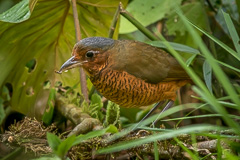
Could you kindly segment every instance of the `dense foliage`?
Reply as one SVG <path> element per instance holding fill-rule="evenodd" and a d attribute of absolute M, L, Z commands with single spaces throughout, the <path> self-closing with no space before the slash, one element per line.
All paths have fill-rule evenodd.
<path fill-rule="evenodd" d="M 132 157 L 136 159 L 153 157 L 157 159 L 180 158 L 201 159 L 238 159 L 240 128 L 239 122 L 240 98 L 240 46 L 239 41 L 240 21 L 240 2 L 236 0 L 156 0 L 149 1 L 137 0 L 122 0 L 123 7 L 133 16 L 129 19 L 125 13 L 120 11 L 120 21 L 117 21 L 113 39 L 131 39 L 145 42 L 164 49 L 175 57 L 193 80 L 193 84 L 185 86 L 179 93 L 175 106 L 160 115 L 156 114 L 142 123 L 140 131 L 131 132 L 135 125 L 149 110 L 152 106 L 148 106 L 145 110 L 122 108 L 100 96 L 88 79 L 87 84 L 90 103 L 85 101 L 80 91 L 79 72 L 75 69 L 61 75 L 54 73 L 70 57 L 72 48 L 75 42 L 75 31 L 72 7 L 70 0 L 24 0 L 20 1 L 12 0 L 10 1 L 0 1 L 0 66 L 1 70 L 0 79 L 0 108 L 1 140 L 7 144 L 14 145 L 15 152 L 11 155 L 9 150 L 0 155 L 1 157 L 19 155 L 18 147 L 22 147 L 39 156 L 52 153 L 57 156 L 52 159 L 69 157 L 73 159 L 95 158 L 106 158 L 108 153 L 113 157 Z M 91 0 L 77 0 L 77 7 L 82 38 L 95 36 L 108 37 L 113 24 L 112 21 L 117 20 L 115 14 L 120 1 L 104 0 L 97 1 Z M 20 120 L 24 115 L 42 120 L 47 127 L 33 119 L 25 119 L 12 125 L 15 119 Z M 161 119 L 159 128 L 145 127 L 157 118 Z M 78 128 L 67 137 L 66 132 L 76 126 Z M 36 141 L 44 147 L 40 149 L 35 145 Z M 79 137 L 73 134 L 80 133 Z"/>

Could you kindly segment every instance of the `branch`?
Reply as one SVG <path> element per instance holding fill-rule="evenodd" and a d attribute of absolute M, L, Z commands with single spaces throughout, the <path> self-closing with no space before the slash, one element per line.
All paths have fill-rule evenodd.
<path fill-rule="evenodd" d="M 68 136 L 75 134 L 77 135 L 87 133 L 93 130 L 100 129 L 102 128 L 102 126 L 101 122 L 97 119 L 93 118 L 89 115 L 88 114 L 83 112 L 81 108 L 76 106 L 73 104 L 67 104 L 62 100 L 57 97 L 56 104 L 56 108 L 64 117 L 68 119 L 75 125 L 76 125 L 72 131 L 70 132 Z"/>

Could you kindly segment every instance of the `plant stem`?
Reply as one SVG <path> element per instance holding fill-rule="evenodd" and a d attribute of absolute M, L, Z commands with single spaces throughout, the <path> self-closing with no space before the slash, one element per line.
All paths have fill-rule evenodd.
<path fill-rule="evenodd" d="M 134 26 L 135 26 L 145 35 L 151 40 L 159 41 L 157 40 L 159 40 L 158 37 L 155 36 L 152 32 L 147 29 L 133 17 L 130 15 L 130 13 L 123 9 L 122 5 L 121 4 L 119 5 L 120 9 L 120 14 L 130 21 Z"/>
<path fill-rule="evenodd" d="M 113 38 L 114 32 L 116 28 L 117 23 L 119 18 L 120 8 L 122 4 L 120 3 L 122 2 L 120 2 L 118 7 L 115 13 L 114 17 L 112 21 L 112 23 L 110 27 L 109 33 L 108 34 L 108 38 Z"/>
<path fill-rule="evenodd" d="M 73 15 L 74 19 L 75 30 L 76 36 L 76 42 L 80 41 L 81 39 L 81 34 L 79 21 L 78 16 L 77 8 L 76 4 L 76 0 L 72 0 Z M 85 101 L 89 102 L 88 93 L 87 87 L 86 76 L 82 68 L 79 69 L 80 75 L 80 79 L 81 91 L 84 97 Z"/>

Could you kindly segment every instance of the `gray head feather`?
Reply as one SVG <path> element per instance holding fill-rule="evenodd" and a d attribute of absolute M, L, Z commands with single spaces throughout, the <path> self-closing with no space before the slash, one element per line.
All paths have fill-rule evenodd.
<path fill-rule="evenodd" d="M 81 44 L 81 46 L 82 46 L 94 48 L 100 48 L 104 50 L 106 47 L 107 49 L 113 45 L 114 41 L 113 39 L 100 37 L 92 37 L 83 39 L 81 41 L 77 42 Z"/>

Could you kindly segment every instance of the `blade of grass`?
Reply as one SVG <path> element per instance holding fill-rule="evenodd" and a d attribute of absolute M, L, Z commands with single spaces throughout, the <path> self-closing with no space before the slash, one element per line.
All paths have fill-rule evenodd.
<path fill-rule="evenodd" d="M 208 105 L 209 104 L 203 104 L 201 105 L 195 109 L 186 114 L 185 117 L 186 117 L 197 110 L 204 107 Z M 176 125 L 177 128 L 182 121 L 181 119 Z"/>
<path fill-rule="evenodd" d="M 237 96 L 237 94 L 233 87 L 229 81 L 226 75 L 221 69 L 216 62 L 214 58 L 209 51 L 202 41 L 202 40 L 196 32 L 197 31 L 193 30 L 192 26 L 189 25 L 189 21 L 186 17 L 181 14 L 183 13 L 178 12 L 179 15 L 183 21 L 185 25 L 189 30 L 189 31 L 192 35 L 192 36 L 197 44 L 199 44 L 199 47 L 203 54 L 205 55 L 206 59 L 211 66 L 214 72 L 216 77 L 218 80 L 223 86 L 223 87 L 225 90 L 230 96 L 233 102 L 239 105 L 240 107 L 240 100 Z M 192 24 L 191 22 L 190 24 Z"/>
<path fill-rule="evenodd" d="M 218 103 L 223 105 L 227 107 L 235 109 L 240 110 L 240 108 L 237 104 L 229 102 L 225 102 L 226 100 L 230 100 L 230 97 L 228 96 L 224 97 L 221 97 L 217 99 Z M 204 102 L 206 101 L 201 97 L 194 96 L 192 95 L 191 97 Z M 203 104 L 205 105 L 209 104 L 207 103 Z M 240 98 L 240 94 L 238 97 Z"/>
<path fill-rule="evenodd" d="M 175 130 L 172 129 L 164 129 L 158 128 L 144 127 L 140 127 L 139 129 L 151 131 L 165 132 L 170 132 Z"/>
<path fill-rule="evenodd" d="M 185 17 L 185 21 L 186 21 L 190 24 L 195 28 L 204 34 L 216 43 L 221 47 L 231 54 L 233 56 L 240 61 L 240 55 L 228 46 L 226 45 L 222 42 L 216 38 L 205 31 L 194 24 L 189 20 L 186 18 Z"/>
<path fill-rule="evenodd" d="M 171 115 L 175 113 L 179 113 L 177 112 L 182 111 L 193 108 L 194 109 L 200 107 L 198 106 L 203 104 L 191 103 L 189 104 L 182 105 L 176 106 L 175 106 L 169 109 L 162 113 L 160 117 L 158 118 L 161 119 L 167 116 Z M 115 134 L 112 136 L 108 138 L 108 142 L 114 141 L 115 140 L 126 135 L 131 132 L 134 127 L 135 129 L 135 125 L 136 125 L 138 124 L 134 124 L 129 127 L 125 129 L 120 132 Z M 139 127 L 137 128 L 141 128 L 141 127 L 149 124 L 153 122 L 158 116 L 158 114 L 153 116 L 152 116 L 143 121 Z"/>
<path fill-rule="evenodd" d="M 188 153 L 191 158 L 191 159 L 196 160 L 200 159 L 191 151 L 182 143 L 184 142 L 179 141 L 175 136 L 174 139 L 183 150 Z"/>
<path fill-rule="evenodd" d="M 227 113 L 224 107 L 218 103 L 217 104 L 216 102 L 217 106 L 213 106 L 218 113 L 222 114 L 222 116 L 224 120 L 228 125 L 234 129 L 236 134 L 240 134 L 239 131 L 240 131 L 239 126 L 235 121 L 231 119 L 229 115 Z M 196 93 L 205 98 L 208 103 L 213 105 L 214 103 L 215 105 L 215 101 L 211 101 L 213 100 L 211 99 L 205 95 L 205 93 L 196 87 L 193 87 L 193 89 Z"/>
<path fill-rule="evenodd" d="M 188 28 L 189 32 L 192 36 L 194 40 L 199 46 L 200 49 L 205 56 L 207 60 L 212 67 L 215 74 L 217 78 L 223 86 L 225 90 L 229 95 L 234 103 L 235 103 L 240 106 L 240 101 L 233 87 L 226 76 L 221 69 L 217 64 L 214 59 L 212 55 L 209 52 L 207 48 L 202 41 L 201 37 L 199 36 L 190 24 L 191 24 L 179 9 L 179 7 L 177 7 L 177 12 L 180 17 L 183 21 L 184 25 Z M 240 128 L 238 124 L 229 117 L 225 108 L 217 102 L 216 98 L 211 94 L 199 79 L 194 72 L 190 71 L 184 64 L 180 56 L 175 53 L 177 52 L 172 49 L 171 48 L 171 52 L 175 52 L 174 55 L 179 61 L 180 63 L 189 74 L 193 80 L 201 89 L 201 96 L 205 98 L 209 104 L 211 104 L 215 110 L 219 113 L 223 115 L 223 118 L 226 123 L 233 128 L 234 128 L 236 133 L 240 135 Z M 171 47 L 170 45 L 167 46 Z M 200 91 L 199 88 L 198 91 Z"/>
<path fill-rule="evenodd" d="M 238 34 L 230 17 L 229 14 L 226 13 L 222 10 L 221 10 L 223 14 L 223 16 L 225 20 L 227 27 L 231 37 L 236 50 L 237 50 L 238 54 L 239 57 L 240 55 L 240 51 L 239 38 Z"/>
<path fill-rule="evenodd" d="M 177 43 L 171 42 L 167 42 L 177 51 L 184 52 L 193 54 L 195 55 L 200 54 L 199 50 L 195 49 L 185 45 Z M 166 48 L 166 45 L 165 47 L 164 42 L 160 41 L 149 41 L 151 42 L 146 42 L 149 44 L 156 47 L 162 48 Z"/>
<path fill-rule="evenodd" d="M 239 138 L 238 136 L 234 135 L 233 136 L 234 132 L 231 130 L 223 130 L 219 132 L 201 133 L 203 132 L 199 133 L 200 132 L 196 133 L 195 134 L 199 136 L 204 136 L 209 137 L 213 139 L 215 139 L 219 137 L 222 138 Z M 173 129 L 166 129 L 154 128 L 146 127 L 142 127 L 139 129 L 143 129 L 145 130 L 159 132 L 163 133 L 168 132 L 172 132 L 175 130 Z M 224 131 L 228 131 L 228 133 L 221 133 L 222 132 L 226 132 Z M 227 134 L 232 134 L 230 135 L 225 135 Z"/>
<path fill-rule="evenodd" d="M 187 67 L 189 67 L 194 59 L 196 58 L 197 54 L 192 55 L 189 59 L 187 59 L 186 63 Z"/>
<path fill-rule="evenodd" d="M 210 125 L 193 125 L 185 127 L 184 127 L 177 130 L 171 131 L 173 132 L 159 133 L 150 136 L 144 137 L 146 138 L 133 140 L 126 142 L 122 142 L 109 146 L 108 147 L 97 150 L 97 154 L 102 154 L 111 153 L 119 151 L 124 150 L 138 146 L 144 144 L 156 141 L 157 140 L 163 140 L 171 138 L 178 136 L 182 134 L 188 134 L 192 133 L 208 131 L 215 130 L 220 130 L 224 128 L 222 127 Z"/>
<path fill-rule="evenodd" d="M 182 117 L 169 119 L 161 120 L 162 121 L 168 121 L 181 120 L 190 119 L 199 118 L 214 117 L 222 117 L 222 115 L 220 114 L 208 114 L 206 115 L 200 115 L 194 116 Z M 230 117 L 236 119 L 240 119 L 240 116 L 234 115 L 229 115 Z"/>
<path fill-rule="evenodd" d="M 165 41 L 166 42 L 165 44 L 168 48 L 168 49 L 178 61 L 188 74 L 194 82 L 196 84 L 204 91 L 205 97 L 207 97 L 208 103 L 213 106 L 216 111 L 224 115 L 223 117 L 227 124 L 235 129 L 236 133 L 239 133 L 240 135 L 240 128 L 238 124 L 231 119 L 230 118 L 227 113 L 227 112 L 224 107 L 217 102 L 216 99 L 209 91 L 201 80 L 192 69 L 187 67 L 185 63 L 179 54 Z M 195 36 L 197 36 L 199 41 L 201 41 L 199 36 L 195 33 Z M 189 28 L 194 32 L 195 32 L 191 26 Z M 160 38 L 163 39 L 164 42 L 165 38 L 161 36 Z M 234 95 L 234 97 L 238 97 L 239 96 Z M 201 42 L 197 43 L 199 44 Z M 235 101 L 236 98 L 234 98 Z M 183 16 L 182 14 L 181 16 Z M 232 95 L 229 97 L 231 97 Z M 237 101 L 239 101 L 238 99 Z M 220 71 L 220 68 L 219 69 Z"/>
<path fill-rule="evenodd" d="M 227 100 L 230 100 L 232 98 L 229 96 L 224 96 L 226 97 L 221 97 L 217 99 L 221 101 Z M 238 95 L 238 98 L 240 98 L 240 95 Z"/>
<path fill-rule="evenodd" d="M 222 65 L 235 71 L 240 73 L 240 70 L 236 68 L 225 63 L 217 60 L 215 59 L 216 62 Z"/>
<path fill-rule="evenodd" d="M 158 148 L 157 141 L 154 141 L 154 158 L 155 160 L 159 160 L 159 153 Z"/>
<path fill-rule="evenodd" d="M 218 134 L 217 143 L 217 157 L 222 157 L 223 149 L 221 143 L 221 139 L 219 135 Z"/>
<path fill-rule="evenodd" d="M 197 139 L 196 134 L 191 134 L 191 138 L 193 149 L 194 147 L 194 152 L 197 156 L 198 158 L 199 156 L 199 155 L 197 151 L 198 147 L 197 149 Z"/>
<path fill-rule="evenodd" d="M 195 135 L 208 137 L 212 139 L 217 139 L 218 137 L 223 138 L 234 139 L 238 139 L 239 137 L 240 136 L 232 135 L 221 134 L 223 133 L 219 134 L 221 133 L 195 133 L 197 134 Z M 234 134 L 234 132 L 230 132 L 227 134 Z"/>
<path fill-rule="evenodd" d="M 239 106 L 233 103 L 222 101 L 218 101 L 219 103 L 227 107 L 235 109 L 240 110 Z"/>
<path fill-rule="evenodd" d="M 221 114 L 223 114 L 223 117 L 226 123 L 230 126 L 235 129 L 236 133 L 240 134 L 240 128 L 238 124 L 231 119 L 230 118 L 227 113 L 227 112 L 224 107 L 217 102 L 215 97 L 211 94 L 207 88 L 201 80 L 192 69 L 187 67 L 185 63 L 179 54 L 167 43 L 164 44 L 168 47 L 168 49 L 172 54 L 178 61 L 188 74 L 194 82 L 196 84 L 203 90 L 205 95 L 204 97 L 207 97 L 208 103 L 213 106 L 215 110 Z M 164 37 L 159 37 L 163 39 L 163 41 L 165 40 Z M 193 28 L 192 29 L 191 27 L 192 31 L 194 31 Z M 196 34 L 195 32 L 196 36 L 199 36 Z M 236 97 L 235 94 L 234 97 Z"/>

